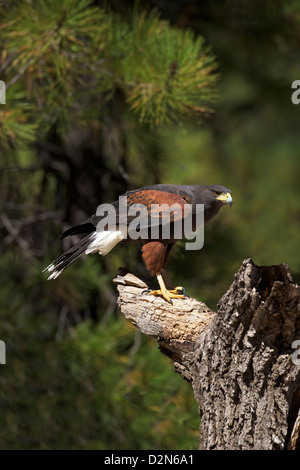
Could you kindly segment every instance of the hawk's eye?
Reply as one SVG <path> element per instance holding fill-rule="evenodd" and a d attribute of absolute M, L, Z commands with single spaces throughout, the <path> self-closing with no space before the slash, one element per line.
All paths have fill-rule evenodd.
<path fill-rule="evenodd" d="M 213 192 L 214 196 L 217 196 L 222 194 L 223 193 L 219 191 L 215 191 Z"/>

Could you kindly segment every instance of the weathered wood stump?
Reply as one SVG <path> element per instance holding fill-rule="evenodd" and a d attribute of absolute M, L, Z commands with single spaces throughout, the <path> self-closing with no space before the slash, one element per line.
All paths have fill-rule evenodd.
<path fill-rule="evenodd" d="M 147 286 L 142 281 L 131 274 L 120 275 L 115 279 L 119 293 L 118 305 L 121 311 L 138 329 L 156 339 L 162 352 L 174 360 L 175 370 L 192 385 L 195 397 L 198 403 L 201 417 L 200 438 L 200 449 L 254 449 L 258 450 L 287 449 L 300 449 L 300 356 L 295 349 L 295 341 L 300 339 L 300 287 L 294 282 L 287 264 L 275 266 L 257 266 L 249 259 L 244 261 L 229 289 L 219 302 L 217 314 L 203 303 L 191 298 L 173 300 L 173 306 L 161 298 L 142 293 Z"/>

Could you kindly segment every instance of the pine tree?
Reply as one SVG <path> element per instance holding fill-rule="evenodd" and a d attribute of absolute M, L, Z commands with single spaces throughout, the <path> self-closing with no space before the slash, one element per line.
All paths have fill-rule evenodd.
<path fill-rule="evenodd" d="M 216 85 L 218 76 L 215 72 L 216 66 L 213 55 L 201 37 L 196 37 L 192 32 L 175 29 L 166 22 L 161 20 L 156 12 L 135 13 L 126 20 L 99 7 L 93 6 L 91 0 L 61 0 L 28 2 L 24 0 L 15 3 L 4 2 L 2 9 L 1 41 L 3 45 L 1 55 L 1 76 L 7 86 L 7 105 L 1 116 L 1 145 L 28 143 L 33 142 L 33 135 L 45 137 L 54 124 L 64 134 L 74 124 L 89 126 L 94 119 L 102 120 L 106 104 L 118 92 L 124 99 L 125 110 L 134 113 L 140 123 L 146 123 L 153 127 L 162 124 L 200 121 L 203 116 L 211 112 L 211 107 L 217 96 Z"/>

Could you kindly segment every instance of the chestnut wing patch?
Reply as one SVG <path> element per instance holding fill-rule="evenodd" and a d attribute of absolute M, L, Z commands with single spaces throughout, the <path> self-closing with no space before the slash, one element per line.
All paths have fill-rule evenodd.
<path fill-rule="evenodd" d="M 183 220 L 187 215 L 191 213 L 191 207 L 189 204 L 188 197 L 186 200 L 180 195 L 163 191 L 153 190 L 142 190 L 124 195 L 127 197 L 127 205 L 129 212 L 141 209 L 141 212 L 148 216 L 141 222 L 141 228 L 149 226 L 149 224 L 154 225 L 162 225 L 173 222 L 177 220 Z M 132 222 L 134 215 L 128 217 L 128 223 Z M 118 222 L 122 223 L 122 218 L 120 217 Z"/>

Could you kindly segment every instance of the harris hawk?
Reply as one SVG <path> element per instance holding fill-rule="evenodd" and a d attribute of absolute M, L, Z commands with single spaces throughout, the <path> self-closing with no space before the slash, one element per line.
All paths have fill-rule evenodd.
<path fill-rule="evenodd" d="M 166 269 L 169 255 L 172 248 L 177 241 L 184 238 L 184 234 L 179 238 L 174 231 L 175 223 L 183 223 L 187 213 L 191 215 L 193 220 L 192 224 L 194 230 L 197 205 L 202 205 L 203 211 L 203 220 L 204 224 L 213 218 L 225 204 L 232 205 L 231 191 L 226 187 L 219 185 L 182 185 L 158 184 L 126 192 L 121 198 L 110 205 L 105 205 L 106 213 L 113 212 L 116 218 L 115 223 L 112 230 L 108 225 L 103 226 L 104 214 L 98 210 L 103 206 L 98 207 L 96 214 L 80 224 L 70 228 L 63 232 L 61 239 L 71 235 L 80 234 L 88 234 L 43 270 L 50 272 L 48 280 L 57 278 L 62 272 L 66 268 L 82 254 L 98 253 L 104 255 L 111 251 L 119 242 L 134 241 L 138 238 L 130 230 L 130 225 L 135 219 L 130 213 L 131 209 L 142 206 L 148 216 L 151 212 L 151 224 L 158 228 L 155 238 L 149 228 L 149 218 L 145 217 L 148 222 L 143 224 L 147 231 L 142 240 L 142 257 L 146 268 L 150 274 L 157 277 L 160 290 L 149 290 L 149 294 L 161 296 L 171 303 L 173 298 L 185 298 L 181 288 L 174 288 L 167 274 Z M 162 207 L 172 207 L 173 211 L 169 215 L 168 221 L 170 228 L 167 237 L 162 236 L 162 229 L 165 223 Z M 119 203 L 122 197 L 124 207 Z"/>

